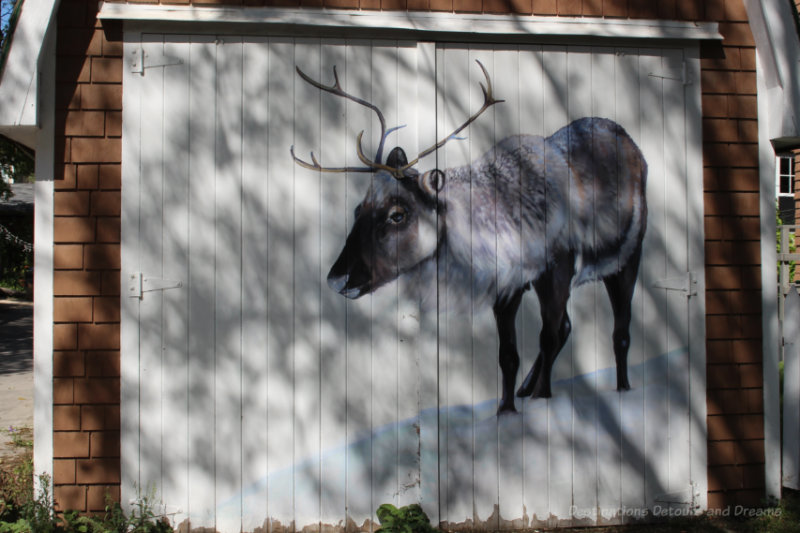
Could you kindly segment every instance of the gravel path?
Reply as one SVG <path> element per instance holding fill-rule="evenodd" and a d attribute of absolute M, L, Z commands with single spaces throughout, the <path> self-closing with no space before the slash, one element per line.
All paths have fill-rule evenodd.
<path fill-rule="evenodd" d="M 8 433 L 9 428 L 33 427 L 33 360 L 32 356 L 33 334 L 33 305 L 29 302 L 10 300 L 0 300 L 0 463 L 8 456 L 19 452 L 19 448 L 12 446 Z"/>

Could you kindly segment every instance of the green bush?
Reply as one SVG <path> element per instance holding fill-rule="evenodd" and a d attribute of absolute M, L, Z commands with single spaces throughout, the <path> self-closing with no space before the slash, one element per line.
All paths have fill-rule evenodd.
<path fill-rule="evenodd" d="M 140 496 L 136 501 L 130 514 L 126 514 L 119 503 L 108 497 L 104 514 L 96 516 L 84 515 L 76 511 L 69 510 L 58 516 L 51 495 L 49 478 L 45 475 L 39 476 L 40 486 L 37 496 L 33 498 L 32 468 L 31 461 L 26 460 L 18 476 L 10 478 L 11 483 L 7 484 L 8 479 L 0 479 L 2 490 L 0 494 L 0 533 L 172 533 L 174 530 L 168 520 L 154 511 L 154 496 Z"/>
<path fill-rule="evenodd" d="M 2 524 L 14 522 L 22 518 L 32 498 L 33 490 L 33 471 L 32 462 L 29 456 L 24 458 L 19 462 L 10 466 L 0 469 L 0 532 L 4 531 Z"/>
<path fill-rule="evenodd" d="M 796 237 L 794 232 L 789 233 L 788 243 L 789 249 L 787 250 L 781 250 L 781 234 L 780 230 L 776 229 L 776 251 L 786 253 L 795 253 L 797 249 L 795 237 Z M 796 265 L 794 260 L 789 263 L 789 281 L 792 282 L 795 278 L 795 273 Z M 776 225 L 780 226 L 784 224 L 780 217 L 776 202 Z M 779 260 L 777 267 L 777 271 L 778 279 L 780 279 L 780 268 L 781 264 Z"/>
<path fill-rule="evenodd" d="M 375 532 L 390 533 L 432 533 L 438 531 L 431 526 L 429 519 L 422 509 L 418 504 L 413 504 L 399 508 L 391 504 L 383 504 L 378 508 L 376 513 L 381 523 L 381 528 Z"/>

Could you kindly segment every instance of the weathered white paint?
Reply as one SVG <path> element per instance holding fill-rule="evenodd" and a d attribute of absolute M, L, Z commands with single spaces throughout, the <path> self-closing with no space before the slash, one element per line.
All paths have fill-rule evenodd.
<path fill-rule="evenodd" d="M 800 294 L 795 290 L 790 290 L 786 297 L 784 323 L 791 326 L 785 328 L 783 340 L 784 344 L 783 438 L 782 475 L 782 485 L 796 490 L 800 488 L 800 330 L 797 326 L 800 322 Z"/>
<path fill-rule="evenodd" d="M 596 37 L 684 40 L 721 40 L 717 22 L 690 22 L 659 20 L 635 20 L 559 17 L 539 17 L 506 15 L 418 12 L 362 11 L 315 9 L 257 8 L 172 6 L 166 5 L 142 5 L 104 2 L 98 15 L 101 20 L 123 20 L 135 22 L 171 22 L 255 24 L 350 28 L 362 30 L 369 29 L 407 30 L 435 34 L 459 33 L 510 36 L 529 35 L 537 39 L 543 36 Z"/>
<path fill-rule="evenodd" d="M 704 262 L 696 49 L 608 48 L 565 46 L 438 46 L 403 42 L 149 35 L 126 33 L 127 66 L 142 54 L 171 57 L 170 65 L 125 72 L 123 171 L 123 278 L 133 272 L 183 282 L 182 288 L 123 298 L 123 501 L 138 488 L 154 487 L 177 521 L 224 531 L 252 530 L 265 524 L 344 526 L 347 519 L 367 528 L 379 504 L 421 502 L 434 521 L 454 525 L 472 521 L 490 529 L 628 521 L 627 512 L 704 508 L 706 487 L 704 353 L 702 286 L 695 296 L 659 287 L 663 280 L 698 272 Z M 374 154 L 379 129 L 371 110 L 314 89 L 295 74 L 295 66 L 328 85 L 335 65 L 343 88 L 380 106 L 389 125 L 406 125 L 391 135 L 385 151 L 401 144 L 411 156 L 463 122 L 483 101 L 475 59 L 484 63 L 504 104 L 492 107 L 464 133 L 418 165 L 420 169 L 454 167 L 473 160 L 502 138 L 516 132 L 549 135 L 578 117 L 605 116 L 624 126 L 647 158 L 649 219 L 637 289 L 629 362 L 634 390 L 620 394 L 614 390 L 611 310 L 603 286 L 595 283 L 574 288 L 569 305 L 574 329 L 554 368 L 554 397 L 549 400 L 516 399 L 521 415 L 495 417 L 500 381 L 495 326 L 490 307 L 448 280 L 442 264 L 437 279 L 401 279 L 357 300 L 346 300 L 326 287 L 325 278 L 353 223 L 353 211 L 370 183 L 369 174 L 319 174 L 293 164 L 289 145 L 304 159 L 312 149 L 323 166 L 359 166 L 354 139 L 364 129 L 364 152 Z M 538 352 L 538 303 L 528 294 L 517 319 L 523 376 Z M 536 236 L 510 235 L 519 246 Z M 419 300 L 434 295 L 433 310 Z"/>
<path fill-rule="evenodd" d="M 765 484 L 767 497 L 779 499 L 781 495 L 781 463 L 779 373 L 778 369 L 779 351 L 777 284 L 776 270 L 771 268 L 761 268 L 761 301 L 764 403 Z M 769 134 L 771 130 L 766 80 L 761 58 L 757 54 L 756 59 L 757 89 L 757 101 L 759 121 L 758 143 L 759 157 L 759 195 L 761 238 L 761 265 L 777 265 L 777 258 L 775 244 L 776 229 L 774 183 L 776 157 Z"/>

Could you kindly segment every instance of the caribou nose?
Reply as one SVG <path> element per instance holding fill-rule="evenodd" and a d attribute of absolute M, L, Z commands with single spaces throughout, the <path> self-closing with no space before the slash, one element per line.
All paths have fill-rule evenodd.
<path fill-rule="evenodd" d="M 339 275 L 329 274 L 327 278 L 327 282 L 330 288 L 336 292 L 341 294 L 346 291 L 348 278 L 347 274 L 343 275 Z"/>

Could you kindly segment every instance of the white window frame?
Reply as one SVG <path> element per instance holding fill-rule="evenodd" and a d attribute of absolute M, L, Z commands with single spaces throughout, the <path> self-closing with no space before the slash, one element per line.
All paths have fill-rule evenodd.
<path fill-rule="evenodd" d="M 793 155 L 778 155 L 776 162 L 776 197 L 795 197 L 795 163 Z M 782 191 L 782 180 L 787 177 L 789 181 L 789 191 L 787 192 Z M 789 173 L 782 173 L 781 168 L 783 161 L 787 161 L 789 165 Z"/>

